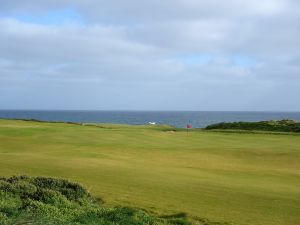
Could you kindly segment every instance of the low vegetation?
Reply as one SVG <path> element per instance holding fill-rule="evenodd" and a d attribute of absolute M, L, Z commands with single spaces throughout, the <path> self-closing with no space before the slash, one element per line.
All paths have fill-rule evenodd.
<path fill-rule="evenodd" d="M 268 121 L 252 122 L 224 122 L 210 125 L 205 128 L 205 129 L 209 130 L 216 129 L 222 129 L 222 130 L 226 129 L 233 130 L 243 130 L 264 131 L 285 132 L 300 132 L 300 122 L 286 119 L 286 120 L 273 121 L 275 120 Z"/>
<path fill-rule="evenodd" d="M 126 207 L 112 207 L 114 208 L 103 207 L 101 199 L 95 198 L 88 193 L 86 189 L 79 185 L 66 180 L 40 177 L 32 178 L 25 176 L 18 176 L 20 177 L 0 178 L 0 225 L 27 224 L 51 224 L 55 225 L 66 224 L 78 225 L 82 224 L 97 225 L 127 225 L 145 225 L 149 224 L 158 225 L 185 225 L 192 224 L 186 220 L 184 215 L 179 218 L 170 217 L 158 218 L 141 211 Z"/>

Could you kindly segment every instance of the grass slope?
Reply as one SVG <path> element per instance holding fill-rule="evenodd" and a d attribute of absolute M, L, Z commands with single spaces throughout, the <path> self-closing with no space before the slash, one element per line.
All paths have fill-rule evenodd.
<path fill-rule="evenodd" d="M 24 224 L 47 225 L 65 225 L 69 224 L 76 225 L 81 225 L 85 224 L 94 225 L 173 225 L 190 225 L 186 218 L 157 218 L 142 211 L 124 207 L 117 207 L 111 208 L 103 207 L 101 200 L 93 197 L 81 186 L 66 180 L 40 177 L 32 178 L 25 176 L 18 176 L 20 177 L 0 178 L 0 225 Z"/>
<path fill-rule="evenodd" d="M 248 133 L 228 133 L 199 131 L 187 133 L 182 131 L 174 131 L 168 127 L 129 126 L 121 125 L 82 126 L 73 124 L 32 122 L 26 121 L 0 120 L 0 175 L 5 177 L 20 174 L 27 174 L 33 176 L 48 176 L 66 178 L 84 185 L 92 193 L 96 196 L 104 197 L 107 206 L 114 206 L 119 205 L 143 208 L 150 212 L 161 214 L 172 214 L 180 212 L 185 212 L 192 217 L 207 218 L 211 221 L 221 221 L 242 225 L 294 225 L 300 223 L 300 135 L 282 135 Z"/>

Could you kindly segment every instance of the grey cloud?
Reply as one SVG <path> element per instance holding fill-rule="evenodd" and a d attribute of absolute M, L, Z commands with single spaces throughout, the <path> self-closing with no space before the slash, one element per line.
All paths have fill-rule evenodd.
<path fill-rule="evenodd" d="M 0 100 L 2 108 L 56 108 L 139 109 L 252 110 L 280 110 L 283 106 L 288 110 L 300 110 L 291 98 L 300 97 L 300 93 L 295 89 L 300 80 L 299 60 L 300 56 L 300 18 L 299 13 L 300 5 L 299 1 L 285 0 L 244 1 L 240 0 L 219 1 L 215 0 L 209 1 L 190 0 L 142 1 L 133 0 L 125 1 L 55 1 L 20 1 L 13 0 L 0 3 L 0 29 Z M 45 11 L 73 7 L 86 18 L 86 24 L 66 23 L 58 25 L 52 25 L 24 22 L 13 17 L 19 13 L 40 14 Z M 211 58 L 206 62 L 187 64 L 181 57 L 206 53 Z M 244 55 L 254 60 L 253 64 L 244 65 L 233 60 L 234 55 Z M 277 96 L 277 101 L 272 100 L 272 96 Z"/>
<path fill-rule="evenodd" d="M 295 0 L 254 0 L 250 1 L 238 0 L 229 0 L 225 1 L 215 0 L 206 1 L 192 0 L 167 0 L 163 1 L 157 0 L 150 1 L 128 0 L 127 1 L 117 0 L 106 1 L 102 0 L 97 1 L 93 0 L 46 0 L 42 1 L 34 0 L 25 1 L 11 0 L 2 2 L 0 11 L 9 12 L 40 12 L 46 10 L 67 7 L 72 7 L 76 8 L 90 19 L 99 22 L 118 23 L 120 24 L 130 22 L 133 24 L 137 24 L 145 22 L 183 20 L 191 20 L 217 18 L 240 18 L 252 16 L 259 16 L 263 17 L 277 15 L 281 15 L 299 7 L 299 3 Z"/>

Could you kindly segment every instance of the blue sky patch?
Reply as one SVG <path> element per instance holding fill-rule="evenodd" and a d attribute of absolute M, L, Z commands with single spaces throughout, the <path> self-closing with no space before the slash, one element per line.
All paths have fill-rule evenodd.
<path fill-rule="evenodd" d="M 255 65 L 256 64 L 256 60 L 252 57 L 244 55 L 220 55 L 208 54 L 204 53 L 198 54 L 194 53 L 196 54 L 192 54 L 180 56 L 176 58 L 179 61 L 185 64 L 189 65 L 202 64 L 206 64 L 215 60 L 216 59 L 220 58 L 220 57 L 228 60 L 228 63 L 244 67 L 250 67 Z"/>
<path fill-rule="evenodd" d="M 253 58 L 249 56 L 241 55 L 234 55 L 232 58 L 232 62 L 233 60 L 234 64 L 245 67 L 250 67 L 255 65 L 256 64 L 256 60 Z"/>
<path fill-rule="evenodd" d="M 83 18 L 75 8 L 63 8 L 65 9 L 50 10 L 42 12 L 34 13 L 20 13 L 12 15 L 9 15 L 9 17 L 12 17 L 18 20 L 23 22 L 35 24 L 52 25 L 62 25 L 66 23 L 71 23 L 84 24 L 85 22 L 84 18 Z"/>

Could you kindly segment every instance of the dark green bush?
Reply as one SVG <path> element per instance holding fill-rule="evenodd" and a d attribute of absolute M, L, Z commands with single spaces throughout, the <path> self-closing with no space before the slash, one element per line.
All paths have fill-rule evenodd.
<path fill-rule="evenodd" d="M 38 177 L 33 179 L 33 183 L 37 186 L 43 189 L 49 189 L 54 190 L 59 192 L 65 196 L 70 200 L 77 200 L 84 197 L 84 196 L 88 196 L 88 192 L 81 186 L 75 183 L 72 183 L 66 180 L 60 179 L 46 178 L 42 177 Z"/>
<path fill-rule="evenodd" d="M 206 127 L 205 129 L 209 130 L 214 129 L 221 129 L 242 130 L 250 130 L 265 131 L 286 132 L 300 132 L 300 122 L 295 121 L 286 119 L 286 120 L 273 121 L 273 120 L 269 121 L 251 122 L 240 122 L 224 123 L 226 122 L 221 123 L 213 124 Z"/>

